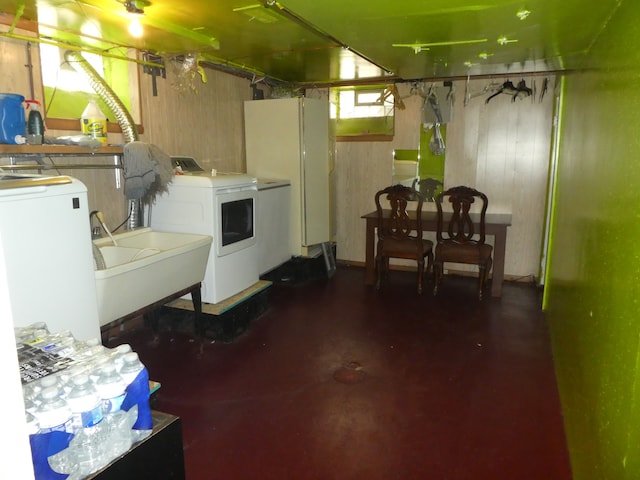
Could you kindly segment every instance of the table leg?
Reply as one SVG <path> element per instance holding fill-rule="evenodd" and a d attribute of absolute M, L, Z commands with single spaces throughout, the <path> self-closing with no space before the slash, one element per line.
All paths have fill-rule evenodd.
<path fill-rule="evenodd" d="M 492 297 L 501 297 L 504 274 L 506 244 L 507 226 L 500 228 L 498 232 L 496 232 L 495 236 L 493 256 L 493 268 L 491 292 Z"/>
<path fill-rule="evenodd" d="M 377 222 L 375 220 L 367 219 L 366 224 L 366 241 L 365 264 L 365 285 L 373 285 L 375 282 L 375 261 L 374 257 L 375 233 L 375 226 Z"/>
<path fill-rule="evenodd" d="M 204 319 L 202 313 L 201 288 L 201 284 L 199 284 L 191 290 L 192 303 L 194 308 L 194 327 L 195 335 L 203 339 L 205 334 Z"/>

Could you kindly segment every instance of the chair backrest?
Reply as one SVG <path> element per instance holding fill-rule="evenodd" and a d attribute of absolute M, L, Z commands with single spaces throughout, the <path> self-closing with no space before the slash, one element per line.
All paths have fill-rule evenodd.
<path fill-rule="evenodd" d="M 421 215 L 423 203 L 422 197 L 412 188 L 398 184 L 386 188 L 377 192 L 375 197 L 378 225 L 378 236 L 382 239 L 388 238 L 396 240 L 400 240 L 409 239 L 421 241 L 423 236 Z M 390 213 L 387 219 L 383 214 L 383 211 L 388 208 L 380 202 L 383 195 L 385 195 L 389 202 Z M 409 202 L 416 202 L 415 209 L 407 209 Z M 411 219 L 416 218 L 417 225 L 413 229 L 411 226 Z"/>
<path fill-rule="evenodd" d="M 456 186 L 441 193 L 436 197 L 437 217 L 437 243 L 468 243 L 485 244 L 485 217 L 488 204 L 487 195 L 467 186 Z M 470 211 L 477 198 L 481 203 L 480 213 Z M 443 201 L 451 204 L 451 210 L 443 211 Z"/>

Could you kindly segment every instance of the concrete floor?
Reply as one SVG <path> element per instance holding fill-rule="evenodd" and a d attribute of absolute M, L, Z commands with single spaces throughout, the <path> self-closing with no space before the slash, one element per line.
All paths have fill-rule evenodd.
<path fill-rule="evenodd" d="M 187 480 L 242 479 L 327 479 L 542 480 L 569 480 L 571 475 L 546 323 L 540 308 L 540 293 L 534 285 L 505 283 L 502 299 L 476 300 L 474 278 L 446 277 L 438 298 L 430 295 L 431 281 L 422 297 L 415 293 L 415 273 L 394 271 L 381 292 L 364 285 L 364 270 L 357 267 L 338 267 L 335 277 L 310 280 L 297 285 L 273 285 L 269 290 L 269 309 L 249 325 L 248 330 L 230 343 L 195 338 L 191 331 L 170 322 L 155 337 L 149 328 L 126 330 L 109 344 L 130 343 L 147 367 L 151 378 L 162 383 L 155 400 L 156 409 L 181 416 Z"/>

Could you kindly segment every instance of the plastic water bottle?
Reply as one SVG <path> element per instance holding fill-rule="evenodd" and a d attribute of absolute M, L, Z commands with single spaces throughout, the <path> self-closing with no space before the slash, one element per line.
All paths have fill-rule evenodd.
<path fill-rule="evenodd" d="M 73 437 L 72 428 L 72 413 L 67 403 L 60 395 L 60 391 L 55 385 L 43 389 L 40 395 L 41 402 L 35 411 L 34 416 L 39 425 L 38 433 L 29 437 L 35 476 L 37 478 L 57 478 L 54 472 L 63 473 L 72 469 L 72 465 L 67 459 L 67 453 L 70 441 Z M 55 459 L 50 463 L 52 457 L 51 452 L 60 452 L 59 457 L 61 461 L 57 463 Z"/>
<path fill-rule="evenodd" d="M 150 393 L 148 372 L 146 368 L 139 359 L 137 352 L 128 352 L 123 357 L 123 364 L 120 373 L 126 385 L 126 396 L 123 405 L 123 409 L 130 411 L 132 407 L 137 406 L 137 417 L 131 431 L 131 436 L 134 443 L 142 440 L 151 434 L 153 426 L 151 411 L 149 403 Z"/>
<path fill-rule="evenodd" d="M 80 341 L 76 340 L 75 345 L 74 351 L 70 358 L 72 358 L 79 361 L 85 359 L 90 358 L 93 356 L 106 349 L 100 342 L 100 340 L 96 338 L 94 338 L 84 341 Z"/>
<path fill-rule="evenodd" d="M 111 357 L 115 365 L 117 371 L 120 372 L 124 362 L 124 356 L 132 351 L 131 346 L 125 343 L 126 344 L 121 344 L 115 347 L 111 352 Z"/>
<path fill-rule="evenodd" d="M 101 398 L 86 374 L 80 374 L 72 379 L 73 386 L 67 397 L 67 402 L 72 412 L 73 418 L 72 423 L 74 432 L 85 428 L 90 428 L 100 424 L 103 418 L 102 405 Z"/>
<path fill-rule="evenodd" d="M 59 388 L 55 386 L 51 386 L 43 389 L 40 395 L 41 403 L 37 407 L 35 411 L 35 416 L 38 421 L 40 428 L 39 433 L 46 433 L 56 431 L 72 433 L 72 412 L 66 401 L 61 397 Z"/>
<path fill-rule="evenodd" d="M 120 373 L 124 381 L 127 386 L 131 385 L 136 378 L 140 372 L 142 372 L 145 368 L 141 361 L 139 359 L 139 355 L 135 352 L 129 352 L 122 356 L 122 365 Z"/>
<path fill-rule="evenodd" d="M 25 411 L 25 418 L 27 426 L 27 431 L 29 435 L 34 435 L 38 433 L 40 428 L 36 418 L 35 417 L 35 416 L 28 411 Z"/>
<path fill-rule="evenodd" d="M 33 414 L 37 408 L 37 404 L 31 394 L 27 389 L 23 388 L 23 397 L 25 413 L 26 412 L 30 414 Z"/>
<path fill-rule="evenodd" d="M 87 475 L 100 469 L 107 463 L 106 444 L 104 440 L 102 401 L 97 391 L 86 374 L 81 374 L 72 379 L 73 386 L 67 398 L 67 402 L 72 410 L 72 423 L 75 435 L 71 441 L 68 449 L 73 463 L 77 469 L 73 472 L 81 475 Z"/>
<path fill-rule="evenodd" d="M 42 396 L 45 390 L 52 387 L 59 389 L 62 387 L 61 383 L 57 374 L 51 374 L 41 378 L 33 388 L 38 391 L 38 395 L 36 399 L 36 403 L 40 403 L 43 401 Z M 59 392 L 59 395 L 62 396 L 62 392 Z"/>
<path fill-rule="evenodd" d="M 95 386 L 100 396 L 102 403 L 103 420 L 104 426 L 106 450 L 108 461 L 128 451 L 132 443 L 130 430 L 136 420 L 121 409 L 125 398 L 125 384 L 122 378 L 115 369 L 114 363 L 107 363 L 100 370 Z"/>

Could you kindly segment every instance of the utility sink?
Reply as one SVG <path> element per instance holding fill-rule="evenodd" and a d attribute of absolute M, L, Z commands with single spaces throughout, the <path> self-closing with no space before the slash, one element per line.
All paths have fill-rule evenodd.
<path fill-rule="evenodd" d="M 94 251 L 95 263 L 95 273 L 100 327 L 203 281 L 212 240 L 211 236 L 203 235 L 155 231 L 149 228 L 141 228 L 112 236 L 115 243 L 108 237 L 92 240 L 99 252 Z"/>

